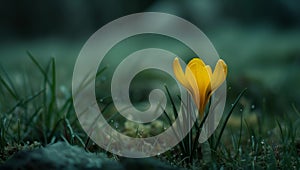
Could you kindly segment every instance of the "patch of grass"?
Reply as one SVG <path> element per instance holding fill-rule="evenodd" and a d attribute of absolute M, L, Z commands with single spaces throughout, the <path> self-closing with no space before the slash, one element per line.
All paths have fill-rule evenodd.
<path fill-rule="evenodd" d="M 63 139 L 73 144 L 77 142 L 82 143 L 81 137 L 85 137 L 80 129 L 74 131 L 72 127 L 76 127 L 77 121 L 73 108 L 72 97 L 69 90 L 62 92 L 59 89 L 56 83 L 56 75 L 57 77 L 55 59 L 51 58 L 49 62 L 44 66 L 36 60 L 32 54 L 28 52 L 29 57 L 36 69 L 38 74 L 42 76 L 43 80 L 30 79 L 31 77 L 27 75 L 30 83 L 26 84 L 25 82 L 17 87 L 13 83 L 9 74 L 1 74 L 1 83 L 0 88 L 3 93 L 1 93 L 1 102 L 10 101 L 1 107 L 1 139 L 0 143 L 2 150 L 7 145 L 31 143 L 37 141 L 44 145 L 55 142 Z M 18 93 L 15 89 L 30 89 L 30 95 L 26 95 L 25 93 Z M 40 84 L 37 89 L 32 89 L 31 84 Z"/>

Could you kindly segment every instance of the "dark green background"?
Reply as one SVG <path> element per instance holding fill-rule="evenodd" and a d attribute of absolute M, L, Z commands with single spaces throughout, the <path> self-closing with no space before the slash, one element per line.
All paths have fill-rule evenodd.
<path fill-rule="evenodd" d="M 61 86 L 71 87 L 71 78 L 74 64 L 77 56 L 83 44 L 94 32 L 107 23 L 122 16 L 138 12 L 150 11 L 167 12 L 184 18 L 198 26 L 205 33 L 215 46 L 221 58 L 225 60 L 228 65 L 229 72 L 228 77 L 228 94 L 229 104 L 235 98 L 237 93 L 246 87 L 249 89 L 245 99 L 246 103 L 253 105 L 256 113 L 273 115 L 286 114 L 293 103 L 298 107 L 300 103 L 300 96 L 299 92 L 300 82 L 299 76 L 300 56 L 300 2 L 292 0 L 255 1 L 239 1 L 235 0 L 223 1 L 208 0 L 200 1 L 194 0 L 190 1 L 174 0 L 153 1 L 149 0 L 120 1 L 114 0 L 109 1 L 85 0 L 47 0 L 43 1 L 33 0 L 26 1 L 18 0 L 0 0 L 0 65 L 16 79 L 25 72 L 30 74 L 37 72 L 26 55 L 27 50 L 31 51 L 40 61 L 48 60 L 52 55 L 57 60 L 58 82 Z M 104 65 L 111 65 L 115 60 L 108 58 Z M 187 56 L 186 60 L 194 56 Z"/>

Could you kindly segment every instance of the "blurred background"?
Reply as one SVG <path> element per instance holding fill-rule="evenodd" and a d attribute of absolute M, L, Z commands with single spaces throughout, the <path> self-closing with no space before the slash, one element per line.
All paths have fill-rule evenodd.
<path fill-rule="evenodd" d="M 300 83 L 300 1 L 292 0 L 254 1 L 243 1 L 229 0 L 225 1 L 205 0 L 176 1 L 172 0 L 138 0 L 128 1 L 112 0 L 108 1 L 88 0 L 47 0 L 43 1 L 33 0 L 26 1 L 18 0 L 0 0 L 0 62 L 1 68 L 14 77 L 24 74 L 36 73 L 36 68 L 28 58 L 26 51 L 30 51 L 41 62 L 47 61 L 51 57 L 55 57 L 57 62 L 58 84 L 71 89 L 71 79 L 74 65 L 81 48 L 89 37 L 102 26 L 111 21 L 128 14 L 147 11 L 170 13 L 181 17 L 191 22 L 200 28 L 208 37 L 212 41 L 220 56 L 227 62 L 229 70 L 227 85 L 228 85 L 228 105 L 240 91 L 247 87 L 249 91 L 241 103 L 257 114 L 282 115 L 288 114 L 292 109 L 292 105 L 300 108 L 300 95 L 299 91 Z"/>

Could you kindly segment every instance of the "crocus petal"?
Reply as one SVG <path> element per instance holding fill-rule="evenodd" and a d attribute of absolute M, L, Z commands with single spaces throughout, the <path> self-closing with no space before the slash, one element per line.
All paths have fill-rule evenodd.
<path fill-rule="evenodd" d="M 191 89 L 192 91 L 192 89 L 187 80 L 185 76 L 182 68 L 179 62 L 179 59 L 176 57 L 173 62 L 173 69 L 176 79 L 186 88 L 192 92 Z"/>
<path fill-rule="evenodd" d="M 212 91 L 214 91 L 225 81 L 227 74 L 227 66 L 226 64 L 223 60 L 219 59 L 215 67 L 214 71 L 212 75 L 211 85 Z"/>
<path fill-rule="evenodd" d="M 210 79 L 212 79 L 212 70 L 210 66 L 208 65 L 205 66 L 205 67 L 209 75 Z"/>
<path fill-rule="evenodd" d="M 200 66 L 205 67 L 205 63 L 199 58 L 193 58 L 188 64 L 187 66 L 190 67 L 192 67 L 190 66 L 196 64 Z"/>
<path fill-rule="evenodd" d="M 200 93 L 199 88 L 197 82 L 197 80 L 191 69 L 187 66 L 185 72 L 185 76 L 191 88 L 190 92 L 191 92 L 193 98 L 195 103 L 198 108 L 200 107 Z"/>
<path fill-rule="evenodd" d="M 211 87 L 210 86 L 211 79 L 206 66 L 204 62 L 199 58 L 195 58 L 189 62 L 188 67 L 192 72 L 192 73 L 196 80 L 198 88 L 198 92 L 200 97 L 199 110 L 202 115 L 203 112 L 208 99 L 207 98 L 207 92 L 210 91 Z M 186 74 L 187 79 L 189 80 L 188 76 Z M 191 77 L 190 75 L 189 77 Z"/>

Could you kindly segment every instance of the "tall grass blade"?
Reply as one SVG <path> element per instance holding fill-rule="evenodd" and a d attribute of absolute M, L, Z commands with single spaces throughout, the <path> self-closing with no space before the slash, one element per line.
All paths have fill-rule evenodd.
<path fill-rule="evenodd" d="M 2 71 L 3 72 L 6 79 L 7 79 L 7 83 L 11 88 L 15 95 L 16 94 L 17 96 L 18 93 L 12 80 L 7 71 L 0 65 L 0 67 Z M 19 96 L 18 97 L 19 99 Z"/>
<path fill-rule="evenodd" d="M 11 88 L 10 87 L 7 82 L 3 79 L 1 75 L 0 76 L 0 81 L 4 86 L 12 97 L 16 100 L 18 100 L 19 99 L 17 95 L 13 89 Z"/>
<path fill-rule="evenodd" d="M 50 83 L 48 79 L 48 76 L 46 70 L 44 70 L 42 66 L 40 64 L 35 58 L 28 50 L 27 53 L 27 54 L 31 60 L 37 67 L 41 73 L 42 73 L 44 78 L 46 78 L 46 80 L 49 84 Z"/>
<path fill-rule="evenodd" d="M 218 136 L 214 149 L 215 150 L 217 149 L 221 139 L 223 133 L 225 129 L 227 123 L 230 117 L 233 112 L 234 109 L 238 103 L 241 98 L 244 94 L 246 92 L 247 88 L 243 90 L 238 96 L 234 103 L 229 111 L 230 112 L 226 115 L 228 116 L 226 117 L 221 129 L 220 134 Z"/>

